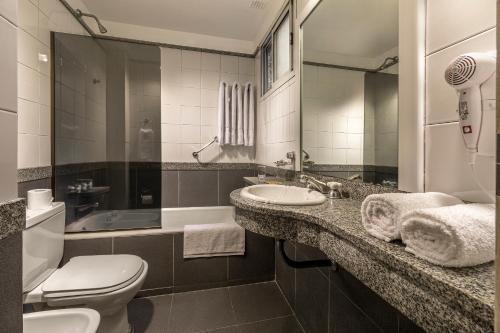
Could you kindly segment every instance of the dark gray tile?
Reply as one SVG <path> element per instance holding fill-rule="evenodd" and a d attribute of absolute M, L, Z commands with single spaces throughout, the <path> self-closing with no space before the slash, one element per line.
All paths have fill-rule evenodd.
<path fill-rule="evenodd" d="M 143 289 L 138 292 L 135 297 L 140 298 L 147 297 L 151 297 L 165 295 L 173 293 L 173 286 L 171 287 L 156 288 L 148 289 Z"/>
<path fill-rule="evenodd" d="M 230 326 L 235 324 L 235 317 L 232 308 L 227 288 L 221 288 L 201 291 L 174 294 L 173 299 L 171 315 L 168 331 L 173 333 L 207 331 L 219 328 Z"/>
<path fill-rule="evenodd" d="M 131 301 L 128 305 L 128 315 L 129 321 L 134 327 L 136 333 L 156 333 L 165 332 L 168 324 L 173 296 L 169 295 L 160 296 L 147 298 L 137 298 Z"/>
<path fill-rule="evenodd" d="M 99 255 L 112 254 L 112 238 L 93 238 L 91 239 L 84 239 L 64 240 L 64 249 L 63 256 L 62 265 L 66 264 L 71 258 L 76 256 L 93 255 Z"/>
<path fill-rule="evenodd" d="M 292 308 L 295 308 L 295 269 L 286 264 L 281 255 L 278 249 L 278 244 L 276 241 L 276 280 Z M 295 244 L 287 241 L 284 246 L 285 252 L 287 256 L 291 259 L 295 260 Z"/>
<path fill-rule="evenodd" d="M 298 319 L 306 332 L 324 333 L 328 333 L 329 297 L 329 280 L 316 268 L 310 268 L 306 269 L 296 269 L 296 286 L 295 311 Z"/>
<path fill-rule="evenodd" d="M 200 332 L 201 333 L 239 333 L 237 326 L 229 326 L 231 327 L 226 327 L 213 330 L 211 330 Z"/>
<path fill-rule="evenodd" d="M 398 332 L 401 333 L 425 333 L 425 331 L 405 316 L 399 313 L 398 318 Z"/>
<path fill-rule="evenodd" d="M 229 288 L 231 299 L 236 315 L 238 323 L 246 323 L 261 320 L 275 318 L 285 316 L 292 313 L 290 308 L 278 287 L 274 282 L 265 282 L 267 283 L 262 283 L 239 286 Z"/>
<path fill-rule="evenodd" d="M 302 329 L 297 321 L 294 316 L 286 316 L 288 317 L 279 318 L 256 322 L 238 326 L 239 333 L 303 333 Z"/>
<path fill-rule="evenodd" d="M 133 254 L 138 256 L 145 260 L 148 264 L 148 273 L 142 289 L 160 288 L 173 286 L 173 236 L 170 234 L 159 234 L 157 235 L 142 235 L 127 237 L 117 237 L 113 239 L 114 247 L 113 252 L 116 254 Z"/>
<path fill-rule="evenodd" d="M 296 258 L 298 261 L 319 260 L 329 260 L 326 254 L 317 248 L 310 246 L 302 244 L 296 243 Z M 317 267 L 327 279 L 329 276 L 330 267 Z"/>
<path fill-rule="evenodd" d="M 379 333 L 383 332 L 362 312 L 337 288 L 333 287 L 332 290 L 332 302 L 330 312 L 330 333 Z"/>
<path fill-rule="evenodd" d="M 0 269 L 0 300 L 0 320 L 2 332 L 22 333 L 22 243 L 22 232 L 16 232 L 5 238 L 0 240 L 0 266 L 3 269 Z"/>
<path fill-rule="evenodd" d="M 229 280 L 242 280 L 255 278 L 263 280 L 274 280 L 275 270 L 274 239 L 269 237 L 263 236 L 246 230 L 245 237 L 245 252 L 244 256 L 229 256 Z"/>
<path fill-rule="evenodd" d="M 175 207 L 179 207 L 178 192 L 178 171 L 162 171 L 162 207 L 164 208 Z"/>
<path fill-rule="evenodd" d="M 174 234 L 174 285 L 177 291 L 186 289 L 182 289 L 176 288 L 181 286 L 188 287 L 187 290 L 200 289 L 212 286 L 220 286 L 222 282 L 227 284 L 227 257 L 194 258 L 190 259 L 183 259 L 183 234 Z"/>
<path fill-rule="evenodd" d="M 27 191 L 34 189 L 47 188 L 51 189 L 52 185 L 51 183 L 52 179 L 52 178 L 48 177 L 50 178 L 45 178 L 41 179 L 18 183 L 18 197 L 25 198 L 27 197 Z"/>
<path fill-rule="evenodd" d="M 383 330 L 388 333 L 397 332 L 397 324 L 398 311 L 385 301 L 383 299 L 344 269 L 340 267 L 338 271 L 331 274 L 331 280 L 334 286 L 341 291 L 353 303 L 379 326 Z"/>
<path fill-rule="evenodd" d="M 198 171 L 179 171 L 179 207 L 185 207 L 216 206 L 218 205 L 218 171 L 196 170 Z"/>
<path fill-rule="evenodd" d="M 244 187 L 245 183 L 243 177 L 254 176 L 255 172 L 254 170 L 219 170 L 219 205 L 223 206 L 230 205 L 229 195 L 233 190 Z"/>

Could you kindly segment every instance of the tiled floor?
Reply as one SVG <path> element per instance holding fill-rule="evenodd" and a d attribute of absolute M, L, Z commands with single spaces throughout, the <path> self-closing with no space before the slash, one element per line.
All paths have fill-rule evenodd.
<path fill-rule="evenodd" d="M 304 333 L 288 304 L 275 282 L 262 283 L 222 288 L 135 299 L 129 305 L 129 319 L 135 328 L 135 333 L 192 333 L 196 332 L 225 333 Z"/>

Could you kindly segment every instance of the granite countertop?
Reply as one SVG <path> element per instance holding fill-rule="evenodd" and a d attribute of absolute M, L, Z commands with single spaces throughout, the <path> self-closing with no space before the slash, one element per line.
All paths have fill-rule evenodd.
<path fill-rule="evenodd" d="M 328 232 L 339 238 L 347 241 L 364 252 L 369 254 L 382 264 L 388 266 L 390 270 L 399 274 L 410 280 L 415 284 L 438 295 L 453 307 L 464 310 L 485 321 L 493 323 L 494 313 L 495 287 L 494 276 L 494 264 L 490 263 L 474 267 L 457 269 L 440 267 L 429 263 L 406 252 L 402 243 L 398 242 L 387 243 L 369 235 L 362 226 L 360 209 L 361 205 L 361 200 L 350 199 L 328 200 L 322 205 L 312 206 L 282 206 L 255 202 L 241 197 L 239 188 L 230 194 L 231 201 L 238 209 L 264 215 L 270 218 L 286 218 L 300 221 Z"/>
<path fill-rule="evenodd" d="M 5 238 L 12 234 L 23 230 L 25 226 L 25 199 L 16 199 L 11 201 L 1 202 L 0 205 L 0 240 Z"/>

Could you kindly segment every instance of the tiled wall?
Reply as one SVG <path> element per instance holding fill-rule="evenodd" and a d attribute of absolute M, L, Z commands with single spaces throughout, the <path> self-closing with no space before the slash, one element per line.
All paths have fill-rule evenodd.
<path fill-rule="evenodd" d="M 444 70 L 451 61 L 460 54 L 471 52 L 484 52 L 496 50 L 496 31 L 495 26 L 496 0 L 466 1 L 439 0 L 435 1 L 427 1 L 426 90 L 425 149 L 425 191 L 440 191 L 457 194 L 472 201 L 485 199 L 467 192 L 479 190 L 467 161 L 467 158 L 458 124 L 458 116 L 456 112 L 458 100 L 454 89 L 448 86 L 443 77 Z M 494 186 L 494 162 L 488 162 L 488 166 L 478 175 L 484 186 Z"/>
<path fill-rule="evenodd" d="M 254 59 L 250 58 L 167 48 L 162 48 L 162 94 L 161 98 L 162 110 L 161 118 L 162 128 L 162 162 L 196 162 L 191 153 L 212 140 L 217 134 L 217 115 L 219 82 L 223 80 L 231 84 L 236 81 L 242 84 L 249 82 L 254 82 Z M 220 148 L 216 143 L 199 155 L 202 162 L 233 162 L 254 162 L 255 148 L 240 147 L 226 147 Z"/>
<path fill-rule="evenodd" d="M 3 47 L 2 58 L 0 65 L 0 142 L 0 156 L 2 156 L 0 163 L 0 202 L 13 199 L 17 197 L 16 181 L 17 137 L 16 129 L 18 121 L 16 95 L 17 97 L 17 26 L 18 22 L 17 9 L 17 1 L 11 0 L 0 2 L 0 42 Z"/>
<path fill-rule="evenodd" d="M 51 86 L 50 81 L 50 31 L 55 31 L 79 34 L 85 34 L 84 30 L 58 0 L 18 0 L 18 54 L 17 58 L 18 78 L 18 98 L 17 102 L 19 111 L 18 146 L 18 168 L 46 166 L 51 164 L 50 133 Z"/>
<path fill-rule="evenodd" d="M 313 162 L 320 164 L 341 164 L 358 165 L 363 164 L 363 146 L 365 95 L 364 82 L 366 73 L 318 66 L 304 65 L 303 72 L 303 113 L 302 117 L 303 123 L 303 147 L 310 155 Z"/>
<path fill-rule="evenodd" d="M 297 157 L 296 168 L 299 167 L 300 160 L 299 156 L 300 148 L 300 117 L 299 94 L 300 88 L 295 76 L 292 76 L 289 80 L 285 82 L 280 86 L 274 88 L 263 97 L 258 97 L 257 116 L 257 139 L 256 162 L 263 165 L 274 166 L 274 162 L 285 158 L 287 152 L 294 151 Z M 257 61 L 256 70 L 260 76 L 260 61 Z M 257 89 L 258 96 L 260 96 L 260 85 Z M 260 59 L 260 55 L 257 55 L 257 59 Z"/>
<path fill-rule="evenodd" d="M 273 280 L 275 275 L 274 266 L 274 239 L 246 231 L 246 248 L 244 256 L 219 257 L 187 259 L 183 258 L 183 233 L 170 234 L 142 235 L 123 237 L 65 240 L 63 264 L 72 257 L 80 255 L 117 254 L 136 254 L 148 262 L 149 268 L 148 275 L 139 295 L 150 295 L 218 287 Z"/>
<path fill-rule="evenodd" d="M 276 280 L 296 314 L 297 318 L 306 332 L 323 333 L 370 333 L 375 332 L 398 333 L 423 333 L 424 331 L 418 327 L 407 318 L 349 273 L 342 268 L 337 271 L 333 271 L 329 268 L 318 268 L 296 269 L 286 265 L 280 253 L 276 250 Z M 327 258 L 322 252 L 315 248 L 289 242 L 285 242 L 285 250 L 288 257 L 299 261 L 323 259 Z"/>

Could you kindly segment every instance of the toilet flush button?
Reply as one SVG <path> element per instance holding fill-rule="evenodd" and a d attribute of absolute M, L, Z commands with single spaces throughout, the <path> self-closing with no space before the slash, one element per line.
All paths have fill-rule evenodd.
<path fill-rule="evenodd" d="M 472 133 L 472 129 L 470 125 L 466 125 L 468 126 L 463 126 L 462 129 L 464 134 L 470 134 Z"/>

